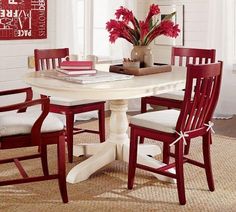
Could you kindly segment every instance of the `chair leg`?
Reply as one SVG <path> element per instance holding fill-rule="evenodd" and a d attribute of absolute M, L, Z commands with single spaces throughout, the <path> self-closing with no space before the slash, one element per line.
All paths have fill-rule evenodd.
<path fill-rule="evenodd" d="M 170 147 L 168 143 L 163 143 L 163 163 L 168 164 L 169 164 L 170 156 Z"/>
<path fill-rule="evenodd" d="M 147 112 L 147 107 L 146 98 L 144 97 L 142 98 L 141 99 L 141 113 L 143 113 Z"/>
<path fill-rule="evenodd" d="M 68 159 L 69 163 L 72 163 L 73 161 L 73 134 L 74 118 L 74 114 L 72 113 L 67 113 L 66 116 L 66 139 L 67 143 Z"/>
<path fill-rule="evenodd" d="M 211 134 L 209 138 L 210 140 L 210 144 L 212 144 L 212 138 Z"/>
<path fill-rule="evenodd" d="M 130 138 L 130 143 L 129 160 L 128 177 L 128 189 L 132 189 L 133 188 L 135 173 L 136 169 L 137 157 L 137 152 L 138 140 L 138 136 L 136 134 L 134 129 L 132 128 L 131 127 Z"/>
<path fill-rule="evenodd" d="M 205 167 L 205 171 L 207 179 L 208 185 L 210 191 L 214 191 L 215 190 L 213 176 L 211 163 L 210 148 L 211 136 L 211 132 L 209 132 L 203 136 L 203 155 Z"/>
<path fill-rule="evenodd" d="M 190 139 L 186 138 L 186 141 L 187 143 L 184 148 L 184 155 L 188 155 L 189 154 L 190 146 Z"/>
<path fill-rule="evenodd" d="M 183 140 L 181 139 L 180 141 L 176 143 L 175 148 L 175 160 L 176 166 L 177 186 L 178 192 L 179 202 L 181 205 L 185 205 L 186 204 L 185 189 L 184 180 L 183 163 Z"/>
<path fill-rule="evenodd" d="M 100 141 L 101 143 L 105 141 L 105 118 L 104 105 L 102 109 L 99 109 L 98 113 L 99 123 L 99 133 Z"/>
<path fill-rule="evenodd" d="M 144 97 L 142 98 L 141 99 L 141 113 L 143 113 L 147 112 L 147 107 L 146 98 Z M 141 137 L 140 135 L 139 143 L 143 144 L 144 142 L 144 137 Z"/>
<path fill-rule="evenodd" d="M 58 154 L 58 182 L 61 195 L 63 202 L 66 203 L 68 202 L 68 198 L 66 182 L 66 175 L 65 158 L 65 141 L 64 136 L 60 136 L 59 141 L 57 146 Z"/>
<path fill-rule="evenodd" d="M 37 149 L 40 149 L 41 153 L 41 160 L 43 172 L 44 176 L 48 176 L 49 174 L 48 166 L 47 155 L 47 145 L 43 144 Z"/>

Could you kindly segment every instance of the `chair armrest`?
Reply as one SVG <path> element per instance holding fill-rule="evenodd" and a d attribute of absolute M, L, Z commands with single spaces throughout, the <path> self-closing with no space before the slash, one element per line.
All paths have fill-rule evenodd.
<path fill-rule="evenodd" d="M 41 106 L 42 112 L 38 118 L 33 125 L 31 131 L 31 139 L 32 143 L 36 145 L 40 145 L 41 141 L 41 129 L 43 122 L 48 114 L 49 113 L 50 103 L 50 99 L 47 97 L 45 97 L 43 98 L 31 101 L 31 103 L 34 102 L 33 104 L 39 104 L 40 102 Z"/>
<path fill-rule="evenodd" d="M 42 112 L 34 123 L 31 130 L 31 137 L 32 143 L 39 145 L 41 140 L 40 133 L 41 135 L 41 128 L 44 120 L 48 114 L 49 112 L 50 103 L 50 99 L 48 98 L 40 98 L 42 99 L 37 99 L 29 101 L 24 102 L 22 103 L 14 104 L 6 106 L 0 107 L 0 112 L 3 112 L 17 110 L 18 108 L 18 111 L 23 109 L 37 105 L 41 105 Z"/>
<path fill-rule="evenodd" d="M 177 100 L 176 105 L 175 105 L 177 109 L 181 109 L 182 107 L 183 100 Z"/>
<path fill-rule="evenodd" d="M 8 90 L 0 91 L 0 96 L 7 95 L 22 93 L 26 93 L 26 100 L 28 101 L 32 99 L 33 93 L 31 87 L 25 87 L 27 88 L 23 88 Z"/>
<path fill-rule="evenodd" d="M 14 94 L 25 93 L 26 95 L 24 102 L 27 102 L 32 100 L 33 98 L 33 93 L 31 87 L 25 87 L 27 88 L 22 88 L 10 90 L 0 91 L 0 96 L 10 95 Z M 19 112 L 25 112 L 27 108 L 27 107 L 23 108 L 22 108 L 17 111 Z"/>
<path fill-rule="evenodd" d="M 40 98 L 42 99 L 37 99 L 23 102 L 21 103 L 13 104 L 5 106 L 1 106 L 0 108 L 0 112 L 4 112 L 16 110 L 21 110 L 25 108 L 37 105 L 42 105 L 42 107 L 46 107 L 46 103 L 44 102 L 48 99 L 48 104 L 49 104 L 49 100 L 48 98 Z M 47 106 L 49 107 L 49 105 Z"/>

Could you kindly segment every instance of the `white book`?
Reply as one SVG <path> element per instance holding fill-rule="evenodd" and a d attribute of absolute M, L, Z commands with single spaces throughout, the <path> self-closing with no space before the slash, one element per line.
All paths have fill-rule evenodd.
<path fill-rule="evenodd" d="M 96 69 L 92 69 L 86 70 L 87 69 L 83 70 L 85 69 L 77 70 L 79 69 L 72 70 L 60 69 L 62 68 L 58 69 L 60 68 L 56 69 L 58 71 L 65 74 L 70 75 L 81 75 L 96 74 L 97 70 Z"/>
<path fill-rule="evenodd" d="M 81 84 L 89 84 L 94 83 L 109 82 L 121 80 L 128 80 L 134 77 L 133 75 L 129 75 L 113 73 L 109 72 L 97 71 L 96 74 L 92 75 L 88 75 L 74 76 L 67 75 L 60 72 L 54 71 L 45 71 L 43 74 L 43 76 L 57 79 L 61 80 L 68 81 Z"/>

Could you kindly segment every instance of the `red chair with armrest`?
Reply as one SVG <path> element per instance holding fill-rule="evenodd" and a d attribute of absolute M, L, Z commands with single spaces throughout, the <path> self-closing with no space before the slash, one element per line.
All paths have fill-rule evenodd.
<path fill-rule="evenodd" d="M 26 94 L 26 98 L 24 102 L 0 107 L 0 129 L 0 149 L 3 150 L 30 147 L 36 146 L 35 153 L 30 155 L 25 155 L 23 150 L 21 156 L 17 156 L 12 158 L 0 159 L 0 164 L 10 163 L 14 162 L 23 178 L 12 179 L 0 181 L 0 186 L 34 182 L 47 180 L 58 179 L 61 196 L 64 203 L 68 202 L 66 183 L 65 154 L 65 150 L 64 127 L 62 122 L 56 117 L 49 114 L 49 98 L 43 98 L 35 100 L 32 100 L 32 92 L 31 88 L 24 88 L 20 89 L 16 89 L 12 90 L 0 91 L 0 96 L 3 96 L 15 94 Z M 35 159 L 40 158 L 41 159 L 43 175 L 30 177 L 19 162 L 23 160 Z M 57 150 L 58 172 L 55 174 L 49 174 L 47 158 L 47 146 L 53 144 L 57 144 Z M 29 111 L 25 109 L 36 105 L 41 105 L 42 111 L 36 112 L 33 110 Z M 17 109 L 17 113 L 4 113 L 2 112 L 16 111 Z"/>
<path fill-rule="evenodd" d="M 105 101 L 94 101 L 90 100 L 82 101 L 76 101 L 62 98 L 50 97 L 50 112 L 61 114 L 64 114 L 66 118 L 66 136 L 68 155 L 68 161 L 73 163 L 73 135 L 86 132 L 91 133 L 99 134 L 100 142 L 105 141 L 105 114 L 104 109 Z M 53 69 L 60 67 L 61 60 L 69 60 L 69 48 L 64 48 L 60 49 L 34 49 L 35 65 L 35 70 L 37 71 Z M 74 127 L 74 115 L 77 114 L 91 111 L 98 111 L 99 129 L 97 132 L 97 130 L 83 129 Z"/>
<path fill-rule="evenodd" d="M 187 73 L 186 88 L 183 102 L 180 111 L 174 109 L 151 112 L 141 114 L 131 117 L 130 124 L 131 129 L 129 162 L 128 183 L 128 188 L 132 190 L 133 186 L 136 167 L 142 169 L 176 179 L 179 199 L 179 203 L 183 205 L 186 204 L 183 166 L 184 163 L 188 163 L 205 169 L 209 190 L 214 192 L 214 184 L 211 164 L 210 153 L 211 131 L 209 128 L 211 119 L 216 106 L 219 95 L 222 75 L 222 62 L 217 63 L 200 65 L 187 65 Z M 149 167 L 145 165 L 137 163 L 138 137 L 143 137 L 163 142 L 163 162 L 168 165 L 159 168 Z M 201 162 L 191 159 L 186 156 L 183 156 L 183 149 L 185 138 L 188 138 L 190 142 L 195 137 L 202 137 L 203 162 Z M 176 170 L 175 174 L 168 172 L 168 169 L 173 168 L 174 166 Z M 174 153 L 170 153 L 170 147 L 174 145 Z M 171 164 L 169 160 L 172 156 L 175 160 Z"/>

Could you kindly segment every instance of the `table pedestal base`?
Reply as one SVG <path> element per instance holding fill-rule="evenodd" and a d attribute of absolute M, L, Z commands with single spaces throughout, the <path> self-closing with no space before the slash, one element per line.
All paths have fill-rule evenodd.
<path fill-rule="evenodd" d="M 74 156 L 87 155 L 93 155 L 73 168 L 71 170 L 67 176 L 67 182 L 71 183 L 75 183 L 83 181 L 87 179 L 94 173 L 101 168 L 115 160 L 122 160 L 128 163 L 129 157 L 129 139 L 127 133 L 128 126 L 128 122 L 126 114 L 127 108 L 127 101 L 123 100 L 115 100 L 111 102 L 110 107 L 112 111 L 110 121 L 110 134 L 108 139 L 104 143 L 94 144 L 84 144 L 78 146 L 74 145 Z M 157 168 L 166 165 L 150 156 L 155 156 L 161 153 L 161 150 L 159 146 L 150 144 L 139 144 L 138 151 L 137 161 L 139 163 Z M 171 178 L 153 173 L 152 174 L 160 180 L 165 181 L 171 182 L 175 182 L 175 180 Z M 176 171 L 173 168 L 171 171 L 172 172 Z"/>

